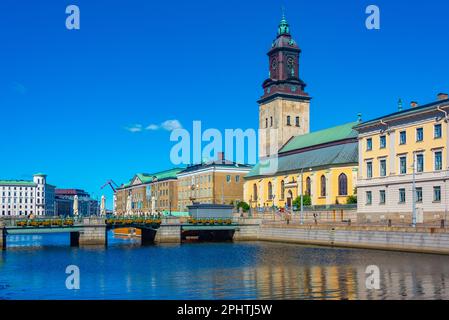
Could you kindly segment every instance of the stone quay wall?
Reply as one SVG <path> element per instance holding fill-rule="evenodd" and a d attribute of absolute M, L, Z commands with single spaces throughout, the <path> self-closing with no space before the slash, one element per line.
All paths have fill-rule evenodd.
<path fill-rule="evenodd" d="M 419 227 L 415 228 L 407 227 L 341 226 L 305 225 L 289 225 L 261 224 L 257 233 L 257 240 L 262 241 L 269 241 L 315 245 L 375 249 L 412 252 L 445 254 L 449 254 L 449 229 L 441 228 Z M 250 240 L 256 240 L 249 237 L 236 237 L 235 241 Z M 257 232 L 253 232 L 254 237 Z"/>

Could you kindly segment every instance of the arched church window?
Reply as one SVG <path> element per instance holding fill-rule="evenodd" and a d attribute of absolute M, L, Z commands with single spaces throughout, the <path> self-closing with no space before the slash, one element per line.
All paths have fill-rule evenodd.
<path fill-rule="evenodd" d="M 310 196 L 311 194 L 311 179 L 312 178 L 308 177 L 306 179 L 306 195 Z"/>
<path fill-rule="evenodd" d="M 272 200 L 273 198 L 272 187 L 272 183 L 270 182 L 268 182 L 268 200 Z"/>
<path fill-rule="evenodd" d="M 283 179 L 281 182 L 281 199 L 284 199 L 285 193 L 285 184 Z"/>
<path fill-rule="evenodd" d="M 257 201 L 258 199 L 258 193 L 257 184 L 253 184 L 253 197 L 254 201 Z"/>
<path fill-rule="evenodd" d="M 320 181 L 321 179 L 321 197 L 325 197 L 326 195 L 326 177 L 323 175 L 322 174 Z"/>
<path fill-rule="evenodd" d="M 347 176 L 343 173 L 339 175 L 338 180 L 339 195 L 342 196 L 343 196 L 347 195 L 348 187 L 347 183 L 348 185 Z"/>

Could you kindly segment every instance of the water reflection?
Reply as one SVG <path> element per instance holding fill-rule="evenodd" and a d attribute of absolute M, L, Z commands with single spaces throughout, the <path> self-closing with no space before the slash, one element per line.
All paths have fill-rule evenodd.
<path fill-rule="evenodd" d="M 238 299 L 448 299 L 449 256 L 442 256 L 354 249 L 344 249 L 269 243 L 209 243 L 140 247 L 138 240 L 126 239 L 110 239 L 108 248 L 91 248 L 85 249 L 68 247 L 68 239 L 54 235 L 50 237 L 8 239 L 11 247 L 0 255 L 0 298 L 15 299 Z M 65 289 L 65 267 L 70 264 L 79 265 L 81 272 L 81 291 L 72 291 Z M 368 265 L 377 265 L 380 269 L 380 290 L 368 290 L 365 285 L 366 277 L 365 270 Z"/>

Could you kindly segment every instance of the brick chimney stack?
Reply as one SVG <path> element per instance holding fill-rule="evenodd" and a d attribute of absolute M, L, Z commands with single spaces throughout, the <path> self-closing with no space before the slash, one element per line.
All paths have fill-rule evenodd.
<path fill-rule="evenodd" d="M 224 163 L 223 162 L 225 161 L 224 152 L 219 152 L 217 153 L 218 155 L 218 160 L 217 158 L 218 162 Z"/>
<path fill-rule="evenodd" d="M 449 97 L 447 93 L 439 93 L 437 96 L 438 100 L 447 100 Z"/>

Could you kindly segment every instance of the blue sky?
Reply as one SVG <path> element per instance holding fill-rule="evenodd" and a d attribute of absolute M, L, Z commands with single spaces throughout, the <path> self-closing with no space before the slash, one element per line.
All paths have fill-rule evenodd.
<path fill-rule="evenodd" d="M 316 130 L 356 120 L 359 111 L 365 120 L 395 111 L 400 96 L 407 107 L 411 99 L 423 103 L 434 101 L 437 93 L 449 91 L 449 28 L 446 21 L 449 3 L 443 0 L 414 1 L 397 0 L 351 1 L 298 0 L 248 1 L 235 0 L 217 1 L 155 1 L 141 0 L 111 1 L 81 0 L 61 1 L 1 0 L 0 8 L 0 134 L 2 138 L 0 162 L 0 179 L 29 179 L 34 172 L 46 172 L 50 183 L 58 186 L 82 188 L 99 196 L 104 192 L 99 187 L 108 179 L 125 183 L 135 172 L 154 172 L 171 167 L 169 153 L 173 143 L 169 141 L 169 131 L 162 128 L 131 133 L 128 129 L 139 123 L 143 128 L 175 119 L 189 130 L 194 120 L 201 120 L 203 128 L 258 128 L 258 106 L 256 101 L 262 93 L 261 84 L 268 74 L 267 52 L 275 36 L 283 5 L 294 37 L 302 49 L 300 76 L 308 84 L 307 91 L 313 98 L 311 105 L 311 129 Z M 381 30 L 375 31 L 365 29 L 365 8 L 372 3 L 378 5 L 381 11 Z M 78 5 L 81 12 L 81 30 L 65 29 L 65 8 L 70 4 Z"/>

